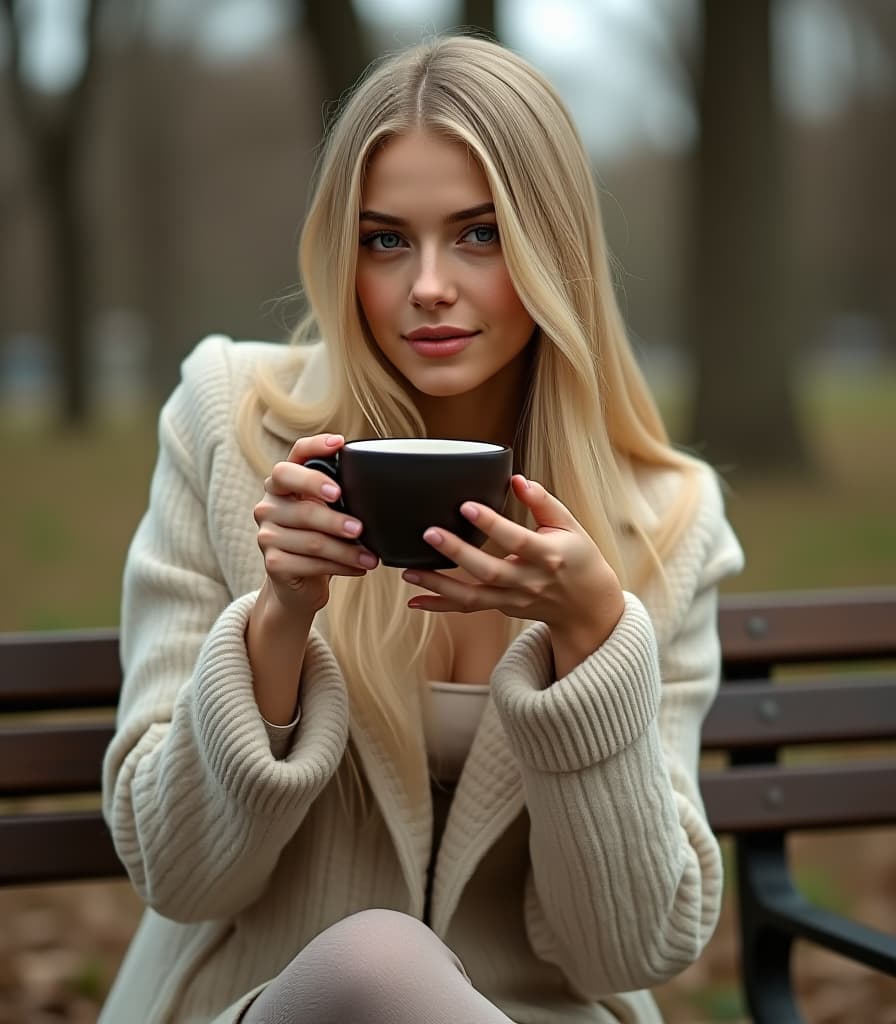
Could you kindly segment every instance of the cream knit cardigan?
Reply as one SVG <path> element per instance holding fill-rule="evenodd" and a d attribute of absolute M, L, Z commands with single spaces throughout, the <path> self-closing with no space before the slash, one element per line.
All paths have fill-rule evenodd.
<path fill-rule="evenodd" d="M 258 360 L 285 374 L 292 363 L 284 346 L 207 338 L 184 363 L 182 380 L 160 417 L 160 450 L 147 512 L 132 542 L 125 569 L 122 632 L 124 678 L 116 728 L 104 765 L 104 814 L 133 884 L 148 907 L 101 1016 L 102 1024 L 233 1023 L 254 994 L 320 931 L 351 913 L 376 906 L 422 917 L 433 820 L 429 795 L 414 803 L 351 703 L 321 617 L 309 639 L 301 674 L 301 722 L 284 744 L 272 739 L 255 704 L 243 632 L 264 573 L 251 512 L 262 486 L 239 450 L 231 424 Z M 741 565 L 742 553 L 725 519 L 717 482 L 707 469 L 698 515 L 668 563 L 669 590 L 627 596 L 623 619 L 600 649 L 554 686 L 548 629 L 535 623 L 513 643 L 491 677 L 492 693 L 458 785 L 436 861 L 430 926 L 459 956 L 475 986 L 520 1024 L 660 1020 L 647 988 L 673 976 L 698 957 L 716 923 L 723 881 L 719 848 L 705 817 L 696 782 L 700 725 L 719 684 L 716 583 Z M 336 786 L 350 738 L 372 795 L 373 817 L 364 825 L 344 813 Z M 645 517 L 655 516 L 671 500 L 675 478 L 655 472 L 637 478 Z M 294 437 L 268 413 L 257 432 L 273 463 L 287 454 Z M 292 391 L 307 398 L 326 386 L 326 358 L 321 345 Z"/>

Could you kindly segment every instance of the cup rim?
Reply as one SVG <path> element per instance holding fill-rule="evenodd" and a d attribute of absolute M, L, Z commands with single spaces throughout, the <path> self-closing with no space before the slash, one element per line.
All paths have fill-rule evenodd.
<path fill-rule="evenodd" d="M 497 454 L 511 450 L 507 446 L 471 439 L 457 439 L 398 437 L 389 438 L 364 438 L 347 441 L 343 448 L 376 455 L 419 455 L 449 457 L 476 455 Z M 397 449 L 391 446 L 408 446 Z M 438 451 L 440 444 L 444 448 Z"/>

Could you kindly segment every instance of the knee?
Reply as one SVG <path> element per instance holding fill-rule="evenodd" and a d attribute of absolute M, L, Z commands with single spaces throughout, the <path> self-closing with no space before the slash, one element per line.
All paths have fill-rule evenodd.
<path fill-rule="evenodd" d="M 354 914 L 336 923 L 315 939 L 314 944 L 323 941 L 350 971 L 357 967 L 363 970 L 372 964 L 372 969 L 380 974 L 407 969 L 409 955 L 424 948 L 441 944 L 432 931 L 420 921 L 401 912 L 384 909 L 368 909 Z"/>
<path fill-rule="evenodd" d="M 354 914 L 338 922 L 316 937 L 307 949 L 313 952 L 320 982 L 325 978 L 349 1003 L 369 1006 L 391 999 L 405 988 L 414 975 L 413 965 L 423 959 L 441 955 L 454 960 L 453 956 L 428 927 L 418 920 L 400 912 L 382 909 L 371 909 Z"/>

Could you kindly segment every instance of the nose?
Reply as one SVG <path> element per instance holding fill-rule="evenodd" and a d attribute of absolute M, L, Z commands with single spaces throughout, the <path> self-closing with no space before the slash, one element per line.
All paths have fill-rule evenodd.
<path fill-rule="evenodd" d="M 457 287 L 449 271 L 446 260 L 433 250 L 422 252 L 416 265 L 410 291 L 409 300 L 414 307 L 425 309 L 433 309 L 440 306 L 453 304 L 457 299 Z"/>

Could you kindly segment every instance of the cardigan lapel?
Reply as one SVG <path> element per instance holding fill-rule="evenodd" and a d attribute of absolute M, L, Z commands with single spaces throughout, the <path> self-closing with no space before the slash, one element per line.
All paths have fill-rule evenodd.
<path fill-rule="evenodd" d="M 484 855 L 525 806 L 522 782 L 515 756 L 510 748 L 494 702 L 489 699 L 454 794 L 436 862 L 432 902 L 432 926 L 435 933 L 444 938 L 464 887 Z"/>
<path fill-rule="evenodd" d="M 394 845 L 409 895 L 408 913 L 422 919 L 425 901 L 426 875 L 431 852 L 433 821 L 432 800 L 429 787 L 425 785 L 418 801 L 412 799 L 393 762 L 364 717 L 363 712 L 352 699 L 349 726 L 350 738 L 360 759 L 362 773 L 380 810 Z M 326 606 L 315 615 L 314 626 L 326 641 L 330 642 L 330 624 Z M 425 753 L 421 748 L 418 769 L 426 777 Z M 419 695 L 414 694 L 414 715 L 421 716 L 421 708 Z"/>
<path fill-rule="evenodd" d="M 433 820 L 431 793 L 426 786 L 418 801 L 413 801 L 388 755 L 366 726 L 353 704 L 350 726 L 350 734 L 360 758 L 364 775 L 377 802 L 393 841 L 409 893 L 408 913 L 421 920 L 424 912 L 426 877 L 431 851 Z M 420 772 L 426 772 L 422 749 Z"/>

